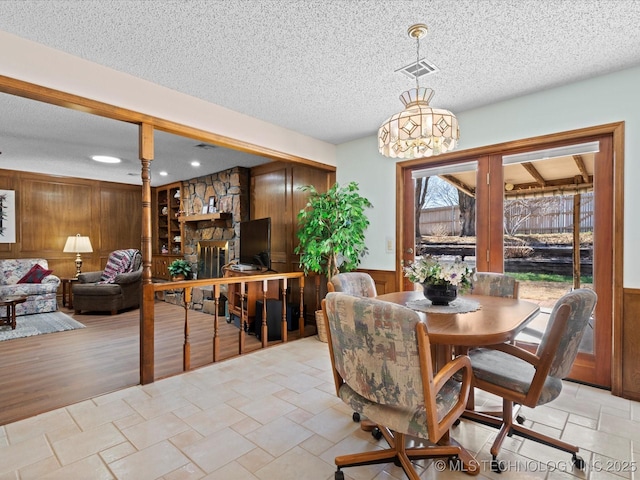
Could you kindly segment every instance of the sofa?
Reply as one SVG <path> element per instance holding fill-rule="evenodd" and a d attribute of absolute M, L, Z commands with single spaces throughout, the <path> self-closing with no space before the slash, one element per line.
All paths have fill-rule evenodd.
<path fill-rule="evenodd" d="M 90 311 L 97 312 L 109 312 L 112 316 L 124 309 L 139 307 L 141 298 L 142 262 L 141 251 L 134 249 L 111 251 L 104 270 L 84 273 L 79 274 L 78 281 L 72 285 L 74 314 Z"/>
<path fill-rule="evenodd" d="M 46 259 L 38 258 L 26 258 L 22 259 L 0 259 L 0 297 L 15 296 L 27 296 L 26 302 L 16 305 L 15 310 L 17 316 L 39 313 L 53 312 L 58 309 L 56 296 L 60 283 L 60 278 L 53 274 L 48 268 L 48 263 Z"/>

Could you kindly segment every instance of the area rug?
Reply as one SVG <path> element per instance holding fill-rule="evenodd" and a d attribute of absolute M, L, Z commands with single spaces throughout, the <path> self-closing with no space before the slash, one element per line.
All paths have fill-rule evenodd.
<path fill-rule="evenodd" d="M 57 311 L 55 312 L 18 316 L 17 321 L 16 329 L 12 330 L 10 325 L 0 325 L 0 341 L 49 333 L 85 328 L 85 326 L 64 313 Z"/>

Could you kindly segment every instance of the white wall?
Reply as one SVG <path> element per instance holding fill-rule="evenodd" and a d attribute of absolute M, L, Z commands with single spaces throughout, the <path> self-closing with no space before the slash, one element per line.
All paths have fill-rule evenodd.
<path fill-rule="evenodd" d="M 635 209 L 640 203 L 640 163 L 638 159 L 640 155 L 640 68 L 634 68 L 612 74 L 536 93 L 465 112 L 455 112 L 460 122 L 461 140 L 459 150 L 620 121 L 625 121 L 624 200 L 625 206 L 624 225 L 624 288 L 640 288 L 640 256 L 634 253 L 640 239 L 640 220 Z M 395 162 L 380 155 L 377 151 L 377 138 L 373 136 L 337 146 L 337 180 L 342 184 L 353 180 L 359 183 L 364 194 L 376 206 L 370 216 L 371 224 L 366 236 L 370 254 L 362 261 L 361 268 L 394 270 L 395 255 L 385 252 L 385 236 L 395 236 Z"/>

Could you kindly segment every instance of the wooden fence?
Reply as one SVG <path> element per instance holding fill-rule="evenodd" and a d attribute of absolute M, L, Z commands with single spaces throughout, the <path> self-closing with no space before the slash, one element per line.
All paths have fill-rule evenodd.
<path fill-rule="evenodd" d="M 573 226 L 573 196 L 564 196 L 560 197 L 548 197 L 540 199 L 510 200 L 505 200 L 505 230 L 513 233 L 528 234 L 557 233 L 571 233 Z M 460 234 L 460 213 L 458 205 L 424 209 L 421 214 L 420 223 L 420 231 L 422 235 L 443 236 L 456 236 Z M 594 198 L 592 193 L 582 194 L 580 217 L 580 231 L 592 231 L 594 223 L 593 214 Z"/>

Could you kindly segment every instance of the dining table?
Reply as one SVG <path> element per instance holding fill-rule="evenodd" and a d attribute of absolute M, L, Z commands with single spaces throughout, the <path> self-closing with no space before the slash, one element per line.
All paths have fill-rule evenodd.
<path fill-rule="evenodd" d="M 426 324 L 431 344 L 466 347 L 492 345 L 512 341 L 517 335 L 539 312 L 539 304 L 526 300 L 493 296 L 473 295 L 464 295 L 459 298 L 469 304 L 473 310 L 459 313 L 455 300 L 449 307 L 429 307 L 430 302 L 425 299 L 422 290 L 389 293 L 376 296 L 377 299 L 409 307 L 415 310 Z M 421 301 L 424 308 L 416 307 Z"/>

